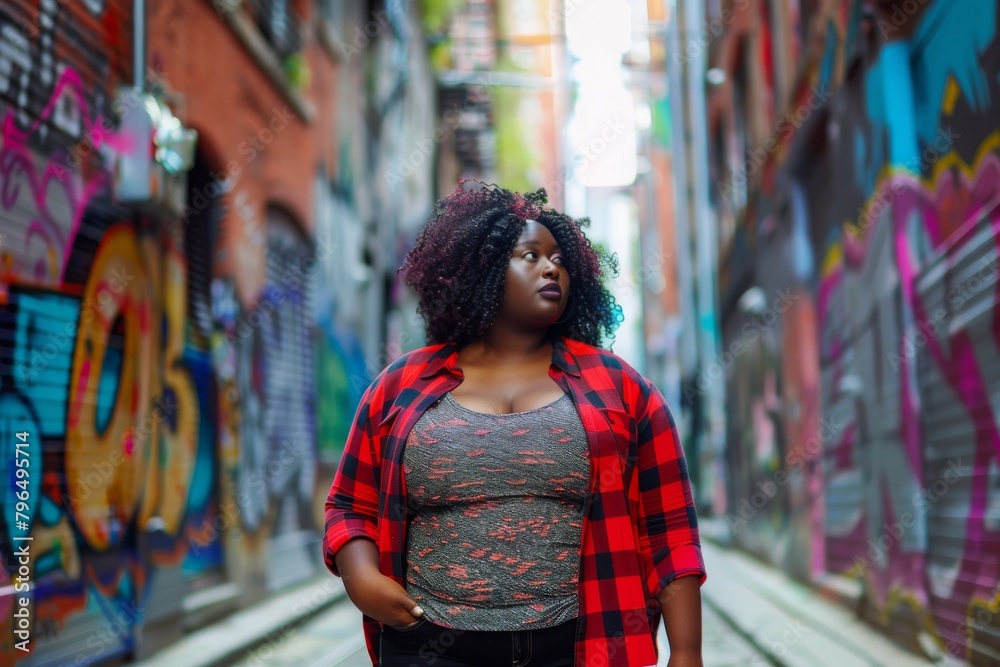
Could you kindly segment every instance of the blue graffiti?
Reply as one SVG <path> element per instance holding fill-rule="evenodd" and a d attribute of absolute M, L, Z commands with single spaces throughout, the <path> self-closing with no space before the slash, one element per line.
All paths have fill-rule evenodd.
<path fill-rule="evenodd" d="M 48 437 L 64 436 L 67 402 L 65 387 L 69 386 L 73 353 L 75 346 L 80 299 L 52 294 L 41 295 L 15 292 L 13 302 L 17 308 L 13 361 L 13 383 L 32 406 L 45 406 L 45 410 L 39 410 L 41 435 Z"/>
<path fill-rule="evenodd" d="M 938 2 L 929 5 L 910 39 L 893 41 L 885 45 L 865 76 L 866 115 L 870 123 L 871 136 L 865 137 L 858 129 L 855 144 L 867 144 L 868 153 L 858 150 L 855 157 L 855 176 L 859 190 L 871 192 L 884 165 L 921 174 L 931 167 L 921 159 L 921 147 L 933 146 L 940 128 L 942 108 L 948 82 L 953 79 L 972 108 L 986 114 L 991 103 L 989 82 L 978 60 L 996 38 L 996 3 L 992 0 L 970 0 L 962 3 Z"/>
<path fill-rule="evenodd" d="M 934 2 L 929 5 L 912 39 L 914 60 L 913 67 L 914 87 L 918 104 L 916 108 L 919 136 L 926 145 L 932 143 L 940 123 L 941 104 L 949 78 L 953 78 L 974 110 L 985 114 L 990 108 L 990 86 L 987 79 L 988 70 L 980 66 L 979 57 L 995 41 L 997 26 L 997 3 L 993 0 L 962 0 L 962 2 Z"/>
<path fill-rule="evenodd" d="M 836 26 L 833 20 L 829 20 L 827 26 L 826 48 L 822 57 L 819 76 L 819 87 L 822 91 L 831 89 L 834 69 L 836 61 L 837 43 L 837 31 Z"/>

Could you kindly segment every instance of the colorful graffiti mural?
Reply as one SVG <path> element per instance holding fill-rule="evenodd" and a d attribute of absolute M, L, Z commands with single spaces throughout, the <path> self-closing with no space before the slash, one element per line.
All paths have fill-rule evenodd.
<path fill-rule="evenodd" d="M 129 44 L 120 45 L 131 2 L 41 2 L 34 13 L 12 16 L 0 7 L 0 429 L 0 474 L 5 507 L 14 507 L 17 489 L 11 433 L 27 432 L 33 489 L 26 505 L 27 528 L 0 515 L 0 612 L 6 619 L 13 607 L 14 537 L 31 536 L 31 665 L 89 664 L 136 652 L 153 623 L 182 627 L 180 590 L 195 590 L 233 578 L 249 591 L 278 588 L 319 568 L 318 530 L 322 523 L 314 511 L 315 498 L 324 482 L 317 471 L 315 313 L 310 303 L 312 249 L 288 219 L 268 220 L 267 287 L 250 309 L 237 302 L 233 283 L 213 274 L 213 249 L 192 247 L 189 234 L 199 243 L 214 242 L 221 214 L 199 204 L 195 216 L 183 218 L 128 209 L 113 200 L 113 156 L 131 148 L 115 131 L 116 117 L 131 111 L 110 102 L 117 86 L 130 78 Z M 8 623 L 0 631 L 0 662 L 11 665 L 25 658 Z M 324 418 L 330 441 L 340 437 L 350 417 L 340 404 Z M 59 38 L 76 29 L 87 30 L 108 49 L 80 54 L 91 42 Z M 347 348 L 323 369 L 346 377 L 343 362 L 358 351 Z M 192 174 L 191 190 L 201 193 L 204 179 Z"/>
<path fill-rule="evenodd" d="M 0 429 L 0 493 L 6 506 L 22 501 L 26 527 L 0 515 L 0 615 L 13 610 L 14 538 L 32 538 L 30 666 L 88 664 L 152 653 L 206 618 L 216 618 L 321 571 L 322 502 L 362 391 L 388 357 L 376 352 L 384 338 L 388 267 L 371 265 L 370 224 L 386 229 L 422 217 L 431 204 L 430 187 L 385 194 L 368 174 L 390 162 L 411 137 L 392 123 L 370 127 L 365 118 L 405 116 L 410 126 L 432 132 L 433 87 L 421 41 L 402 29 L 383 36 L 407 48 L 370 49 L 347 66 L 330 44 L 314 50 L 312 40 L 363 19 L 361 5 L 343 14 L 314 16 L 309 2 L 291 13 L 305 41 L 279 45 L 260 21 L 261 47 L 291 49 L 290 87 L 278 87 L 240 40 L 246 35 L 216 19 L 213 3 L 147 3 L 144 54 L 134 54 L 132 0 L 20 0 L 0 5 Z M 147 108 L 132 87 L 141 82 L 148 94 L 199 133 L 194 162 L 186 173 L 152 178 L 148 192 L 125 183 L 123 155 L 144 166 L 125 130 Z M 262 108 L 316 112 L 311 124 L 292 119 L 266 150 L 234 162 L 244 138 L 260 130 Z M 34 493 L 21 501 L 10 433 L 27 432 Z M 0 630 L 0 664 L 24 661 L 6 624 Z M 311 208 L 309 187 L 298 187 L 313 173 L 337 175 L 317 178 L 317 191 L 337 205 Z M 405 69 L 371 67 L 369 60 L 397 59 L 414 49 Z M 380 71 L 399 83 L 388 102 L 380 95 Z M 246 73 L 238 90 L 214 82 L 237 71 Z M 413 183 L 430 183 L 433 160 L 413 174 Z M 321 31 L 303 26 L 320 20 L 344 23 Z M 352 111 L 338 125 L 335 104 Z M 400 26 L 414 18 L 398 12 Z M 149 62 L 141 77 L 131 70 Z"/>
<path fill-rule="evenodd" d="M 212 308 L 217 330 L 213 337 L 212 354 L 220 382 L 220 454 L 223 465 L 221 509 L 216 520 L 203 522 L 198 547 L 204 547 L 206 539 L 215 538 L 230 528 L 239 528 L 238 553 L 233 554 L 241 569 L 266 575 L 259 583 L 267 590 L 309 575 L 318 565 L 313 555 L 317 524 L 312 509 L 314 496 L 321 484 L 316 466 L 316 351 L 306 293 L 311 280 L 308 270 L 303 270 L 303 255 L 294 260 L 284 255 L 289 271 L 277 276 L 270 272 L 266 291 L 252 310 L 245 310 L 238 301 L 234 284 L 226 279 L 217 279 L 212 286 Z"/>
<path fill-rule="evenodd" d="M 11 516 L 3 516 L 4 536 L 0 557 L 5 582 L 13 571 L 13 536 L 24 533 L 32 538 L 31 578 L 36 637 L 53 637 L 73 614 L 81 625 L 106 623 L 122 605 L 135 608 L 135 590 L 143 585 L 144 572 L 135 566 L 135 548 L 121 543 L 119 525 L 129 499 L 135 502 L 134 484 L 114 463 L 99 455 L 80 460 L 70 420 L 81 417 L 82 402 L 70 400 L 74 390 L 85 393 L 90 414 L 83 420 L 105 426 L 113 413 L 124 414 L 113 388 L 120 378 L 134 379 L 133 368 L 122 369 L 122 356 L 101 326 L 122 305 L 117 296 L 137 297 L 135 283 L 124 278 L 107 253 L 88 281 L 80 279 L 95 254 L 90 233 L 117 215 L 99 200 L 110 181 L 107 170 L 91 169 L 95 151 L 125 148 L 116 135 L 100 122 L 111 114 L 108 90 L 131 74 L 127 47 L 113 54 L 66 34 L 70 24 L 114 39 L 117 21 L 131 16 L 130 2 L 113 2 L 113 17 L 103 2 L 99 7 L 62 3 L 40 3 L 26 14 L 13 7 L 0 9 L 0 97 L 4 102 L 0 151 L 0 323 L 4 343 L 0 348 L 0 413 L 4 427 L 2 461 L 5 496 L 14 488 L 14 457 L 8 435 L 20 430 L 30 435 L 33 489 L 26 524 L 16 524 Z M 88 654 L 116 654 L 134 639 L 134 622 L 89 647 Z M 0 654 L 11 663 L 15 657 L 13 628 L 7 623 L 0 634 Z M 77 457 L 69 466 L 77 473 L 73 489 L 65 483 L 66 457 Z M 123 503 L 121 511 L 107 512 L 109 494 Z M 132 315 L 149 307 L 146 296 L 133 302 Z M 123 244 L 113 239 L 102 247 L 114 254 Z M 84 357 L 93 351 L 102 362 L 91 368 Z M 5 592 L 0 606 L 9 611 L 13 596 Z M 138 250 L 133 241 L 127 261 L 136 261 Z M 92 336 L 80 338 L 80 322 Z"/>
<path fill-rule="evenodd" d="M 185 268 L 183 259 L 163 234 L 137 233 L 136 225 L 107 204 L 91 202 L 80 228 L 101 238 L 82 286 L 63 282 L 59 291 L 12 283 L 3 312 L 15 343 L 5 364 L 0 397 L 11 409 L 3 411 L 11 431 L 23 429 L 38 439 L 39 449 L 33 474 L 39 484 L 30 529 L 34 546 L 33 573 L 37 637 L 55 639 L 69 628 L 107 625 L 122 608 L 142 610 L 154 565 L 176 566 L 187 552 L 186 524 L 195 522 L 210 498 L 193 494 L 196 479 L 215 477 L 210 463 L 197 460 L 200 406 L 211 385 L 197 385 L 184 359 Z M 103 643 L 91 657 L 105 656 L 132 649 L 140 611 L 115 640 Z"/>
<path fill-rule="evenodd" d="M 982 659 L 981 637 L 999 622 L 975 617 L 973 609 L 996 607 L 1000 572 L 1000 534 L 993 528 L 990 508 L 1000 502 L 994 472 L 1000 452 L 997 374 L 988 373 L 996 364 L 1000 331 L 992 325 L 1000 307 L 996 286 L 1000 214 L 997 207 L 1000 162 L 996 110 L 1000 104 L 1000 86 L 994 74 L 1000 62 L 996 3 L 979 1 L 962 13 L 941 2 L 930 5 L 911 39 L 887 45 L 867 73 L 862 91 L 865 115 L 855 127 L 853 162 L 860 214 L 847 219 L 843 234 L 825 252 L 819 315 L 823 334 L 824 412 L 844 414 L 843 436 L 830 447 L 827 485 L 828 511 L 828 550 L 852 561 L 848 570 L 862 577 L 882 624 L 925 629 L 954 654 Z M 852 378 L 859 391 L 841 391 L 845 378 Z M 966 610 L 962 621 L 955 621 L 955 608 Z M 959 34 L 966 49 L 953 48 Z"/>
<path fill-rule="evenodd" d="M 133 650 L 155 566 L 178 566 L 188 552 L 188 528 L 204 516 L 213 501 L 214 459 L 214 428 L 198 428 L 211 403 L 213 378 L 198 364 L 202 356 L 186 339 L 187 264 L 180 247 L 183 231 L 176 220 L 154 225 L 107 200 L 108 174 L 94 161 L 77 163 L 63 155 L 45 154 L 39 134 L 58 108 L 80 118 L 79 131 L 88 133 L 104 121 L 87 106 L 81 75 L 67 67 L 41 115 L 22 129 L 13 109 L 5 116 L 2 154 L 4 293 L 0 322 L 5 340 L 0 376 L 0 395 L 5 433 L 31 433 L 36 491 L 31 498 L 27 530 L 33 541 L 32 570 L 36 664 L 61 663 L 65 643 L 79 644 L 83 632 L 100 639 L 75 652 L 78 665 Z M 15 528 L 4 515 L 6 535 L 0 557 L 9 572 Z M 12 655 L 10 625 L 0 639 L 0 654 Z M 100 142 L 126 149 L 113 135 L 102 130 Z M 14 455 L 4 450 L 4 473 L 12 473 Z M 124 609 L 129 622 L 119 622 Z"/>
<path fill-rule="evenodd" d="M 739 541 L 779 564 L 809 558 L 813 577 L 828 571 L 861 581 L 868 619 L 917 651 L 930 645 L 976 664 L 995 664 L 1000 623 L 1000 117 L 1000 15 L 995 0 L 967 3 L 929 2 L 900 17 L 867 16 L 847 1 L 814 20 L 830 29 L 805 78 L 840 84 L 818 123 L 822 130 L 801 132 L 779 156 L 781 177 L 764 183 L 751 199 L 759 204 L 745 224 L 756 228 L 757 282 L 799 285 L 814 297 L 816 350 L 809 365 L 796 362 L 785 346 L 797 340 L 797 329 L 785 316 L 776 325 L 776 351 L 730 390 L 735 422 L 726 450 L 734 463 L 750 441 L 759 449 L 773 430 L 784 432 L 791 448 L 818 441 L 809 460 L 822 470 L 817 487 L 802 497 L 813 516 L 805 525 L 773 528 L 764 515 L 747 522 Z M 800 383 L 807 374 L 817 375 L 816 391 L 777 410 L 777 424 L 762 430 L 760 413 L 775 394 L 774 384 Z M 755 476 L 773 480 L 774 471 L 731 467 L 730 508 L 752 494 Z M 761 233 L 770 215 L 784 216 L 776 241 Z M 805 431 L 795 426 L 804 410 L 821 417 Z M 775 498 L 762 514 L 789 520 Z M 732 314 L 726 345 L 742 340 Z M 778 542 L 777 553 L 765 553 L 754 544 Z M 775 243 L 784 245 L 784 256 L 768 254 Z M 851 57 L 861 58 L 861 67 L 846 68 Z"/>

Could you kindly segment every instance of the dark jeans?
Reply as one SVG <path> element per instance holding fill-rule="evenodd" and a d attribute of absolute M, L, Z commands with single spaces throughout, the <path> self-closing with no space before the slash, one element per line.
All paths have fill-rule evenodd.
<path fill-rule="evenodd" d="M 577 621 L 573 620 L 554 627 L 521 631 L 465 631 L 443 627 L 426 620 L 412 630 L 402 631 L 384 625 L 381 640 L 381 666 L 386 667 L 521 667 L 527 665 L 531 667 L 572 667 L 574 663 L 574 649 Z"/>

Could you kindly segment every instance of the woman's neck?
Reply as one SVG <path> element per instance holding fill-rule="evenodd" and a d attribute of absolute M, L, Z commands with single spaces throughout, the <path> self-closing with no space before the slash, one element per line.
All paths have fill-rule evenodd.
<path fill-rule="evenodd" d="M 483 337 L 462 349 L 462 355 L 468 361 L 475 364 L 492 363 L 505 363 L 529 361 L 539 359 L 550 359 L 552 352 L 552 342 L 549 330 L 534 331 L 512 330 L 495 324 Z"/>

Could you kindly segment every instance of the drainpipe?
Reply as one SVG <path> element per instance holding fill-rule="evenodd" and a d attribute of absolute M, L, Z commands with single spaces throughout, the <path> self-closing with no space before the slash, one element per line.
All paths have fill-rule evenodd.
<path fill-rule="evenodd" d="M 134 0 L 133 7 L 133 48 L 134 88 L 137 94 L 141 94 L 145 90 L 146 46 L 146 23 L 145 0 Z"/>
<path fill-rule="evenodd" d="M 702 374 L 710 373 L 718 366 L 717 357 L 719 349 L 717 316 L 715 306 L 717 251 L 717 220 L 710 209 L 709 194 L 707 119 L 705 93 L 706 49 L 696 49 L 686 69 L 689 112 L 688 123 L 691 139 L 691 172 L 689 185 L 692 189 L 693 200 L 691 210 L 695 231 L 695 295 L 698 320 L 700 369 Z M 710 375 L 706 378 L 708 388 L 706 399 L 708 410 L 706 423 L 708 440 L 717 448 L 722 445 L 722 407 L 724 402 L 725 378 Z M 704 2 L 689 0 L 685 6 L 684 27 L 687 36 L 696 36 L 705 24 Z"/>
<path fill-rule="evenodd" d="M 693 216 L 690 205 L 689 179 L 687 154 L 691 149 L 688 140 L 685 100 L 688 96 L 681 58 L 668 57 L 668 95 L 671 117 L 671 146 L 673 154 L 673 174 L 675 189 L 675 230 L 677 255 L 676 259 L 679 306 L 682 327 L 677 347 L 681 376 L 685 379 L 691 378 L 697 366 L 698 336 L 696 307 L 692 300 L 694 295 L 691 238 Z M 683 14 L 683 0 L 676 0 L 671 6 L 668 34 L 669 53 L 685 53 L 685 27 L 679 24 Z"/>

